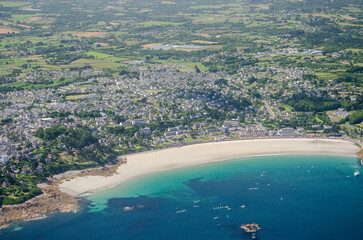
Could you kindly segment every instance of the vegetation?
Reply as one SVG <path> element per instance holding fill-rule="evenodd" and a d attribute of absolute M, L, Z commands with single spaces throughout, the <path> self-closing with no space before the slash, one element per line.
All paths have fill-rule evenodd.
<path fill-rule="evenodd" d="M 335 110 L 341 107 L 341 103 L 339 101 L 332 99 L 327 99 L 315 97 L 308 97 L 305 95 L 297 94 L 299 95 L 295 95 L 290 99 L 285 102 L 292 107 L 297 111 L 301 111 L 305 112 L 310 111 L 321 112 L 331 110 Z"/>
<path fill-rule="evenodd" d="M 17 0 L 0 1 L 0 111 L 11 109 L 0 121 L 0 129 L 14 146 L 9 163 L 2 165 L 0 175 L 0 205 L 20 203 L 42 193 L 35 185 L 56 174 L 69 170 L 100 166 L 113 161 L 117 155 L 171 145 L 175 143 L 210 138 L 199 133 L 217 133 L 226 120 L 233 120 L 248 126 L 263 126 L 270 131 L 285 127 L 304 128 L 306 133 L 339 134 L 342 129 L 350 136 L 361 137 L 363 98 L 361 89 L 363 85 L 362 36 L 362 9 L 360 0 L 333 1 L 329 0 L 243 0 L 173 0 L 173 5 L 159 0 L 78 0 L 74 2 L 59 0 L 15 1 Z M 23 119 L 33 127 L 25 132 L 35 135 L 39 142 L 13 131 L 22 117 L 23 109 L 42 118 L 50 118 L 54 121 L 38 129 L 41 119 Z M 166 142 L 162 138 L 169 128 L 177 126 L 188 127 L 188 135 Z M 153 108 L 155 117 L 145 125 L 118 125 L 128 120 L 147 117 L 134 109 L 149 111 Z M 127 106 L 114 106 L 110 94 L 126 101 Z M 174 76 L 184 89 L 168 85 Z M 147 83 L 146 72 L 153 78 L 162 75 L 157 82 Z M 330 113 L 344 107 L 343 115 L 332 117 Z M 276 119 L 271 118 L 265 103 L 270 103 Z M 147 126 L 153 134 L 146 136 L 140 133 Z M 27 93 L 41 96 L 26 102 Z M 103 106 L 94 107 L 102 102 Z"/>
<path fill-rule="evenodd" d="M 7 188 L 0 188 L 0 205 L 5 205 L 21 203 L 33 197 L 42 193 L 40 189 L 35 185 L 39 182 L 44 181 L 49 177 L 70 170 L 77 170 L 92 167 L 101 166 L 107 163 L 111 163 L 115 160 L 117 155 L 111 148 L 98 143 L 98 139 L 94 137 L 89 129 L 84 126 L 78 126 L 77 129 L 72 129 L 61 126 L 53 126 L 55 127 L 44 129 L 40 128 L 36 131 L 35 136 L 42 140 L 42 145 L 33 150 L 33 158 L 21 158 L 21 161 L 15 162 L 11 165 L 6 165 L 3 171 L 8 173 L 0 175 L 0 182 L 8 182 Z M 21 171 L 14 171 L 11 169 L 21 169 Z"/>

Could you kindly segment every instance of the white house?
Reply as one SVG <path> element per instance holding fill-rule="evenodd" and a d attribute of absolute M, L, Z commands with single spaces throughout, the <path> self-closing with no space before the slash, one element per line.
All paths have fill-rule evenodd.
<path fill-rule="evenodd" d="M 0 165 L 3 165 L 8 163 L 9 161 L 9 159 L 7 155 L 1 155 L 0 158 Z"/>

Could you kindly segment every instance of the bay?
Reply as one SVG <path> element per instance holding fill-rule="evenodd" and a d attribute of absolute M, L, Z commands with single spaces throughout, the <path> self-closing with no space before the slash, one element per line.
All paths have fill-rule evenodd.
<path fill-rule="evenodd" d="M 251 233 L 246 233 L 240 228 L 240 224 L 257 223 L 262 228 L 257 232 L 259 239 L 362 239 L 363 233 L 362 221 L 363 211 L 363 178 L 352 175 L 357 170 L 362 171 L 357 159 L 350 157 L 312 156 L 266 156 L 245 158 L 171 170 L 138 177 L 130 180 L 115 187 L 92 194 L 83 201 L 80 213 L 55 214 L 48 218 L 36 221 L 15 223 L 11 228 L 0 231 L 1 239 L 147 239 L 224 239 L 228 240 L 241 239 L 251 239 Z"/>

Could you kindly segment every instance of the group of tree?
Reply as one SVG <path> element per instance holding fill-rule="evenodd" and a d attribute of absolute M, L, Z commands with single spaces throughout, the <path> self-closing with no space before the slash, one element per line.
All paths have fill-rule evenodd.
<path fill-rule="evenodd" d="M 301 94 L 295 94 L 294 96 L 286 101 L 285 102 L 286 104 L 291 106 L 292 107 L 297 111 L 306 112 L 321 112 L 331 110 L 335 110 L 341 107 L 341 102 L 337 100 L 333 99 L 317 97 L 313 96 L 309 97 L 305 95 Z"/>
<path fill-rule="evenodd" d="M 363 110 L 358 110 L 360 111 L 355 111 L 351 114 L 345 118 L 341 120 L 340 120 L 339 124 L 343 124 L 347 122 L 352 125 L 359 124 L 363 122 Z"/>
<path fill-rule="evenodd" d="M 64 144 L 68 147 L 80 150 L 85 147 L 98 142 L 97 138 L 93 136 L 91 131 L 87 127 L 83 126 L 79 126 L 75 129 L 71 128 L 68 128 L 64 126 L 52 126 L 54 127 L 44 129 L 40 128 L 35 132 L 35 136 L 44 141 L 56 141 L 59 137 L 59 141 Z"/>

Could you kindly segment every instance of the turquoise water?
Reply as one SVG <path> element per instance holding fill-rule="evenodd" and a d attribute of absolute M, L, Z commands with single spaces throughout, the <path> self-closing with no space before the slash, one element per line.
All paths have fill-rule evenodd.
<path fill-rule="evenodd" d="M 248 223 L 258 223 L 261 229 L 258 233 L 259 239 L 292 239 L 296 240 L 317 239 L 363 239 L 363 176 L 353 177 L 354 170 L 363 171 L 356 158 L 344 157 L 306 156 L 265 156 L 234 160 L 161 172 L 136 178 L 111 189 L 105 190 L 89 196 L 84 200 L 82 210 L 76 214 L 56 214 L 46 219 L 25 223 L 20 222 L 5 230 L 0 231 L 0 239 L 120 239 L 124 240 L 153 239 L 224 239 L 228 240 L 241 239 L 251 239 L 251 235 L 243 232 L 239 226 Z M 133 210 L 124 211 L 125 207 Z"/>

